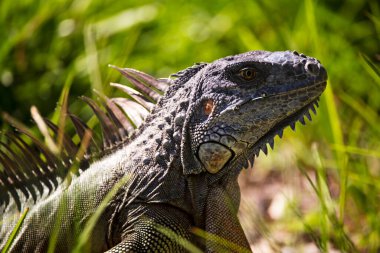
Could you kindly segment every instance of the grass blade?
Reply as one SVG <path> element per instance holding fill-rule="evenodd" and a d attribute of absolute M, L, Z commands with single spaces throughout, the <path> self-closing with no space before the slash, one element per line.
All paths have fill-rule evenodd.
<path fill-rule="evenodd" d="M 88 239 L 90 237 L 93 230 L 97 222 L 100 218 L 106 208 L 108 204 L 111 200 L 117 193 L 126 183 L 130 178 L 129 174 L 124 176 L 124 177 L 120 179 L 108 193 L 96 209 L 96 210 L 89 219 L 86 224 L 83 230 L 80 234 L 78 240 L 78 242 L 76 246 L 72 252 L 76 253 L 89 252 L 87 251 L 86 251 Z"/>
<path fill-rule="evenodd" d="M 10 247 L 12 244 L 20 229 L 27 214 L 29 210 L 29 208 L 26 208 L 22 214 L 16 225 L 11 234 L 10 237 L 7 242 L 5 246 L 2 250 L 1 253 L 7 253 L 9 251 Z"/>

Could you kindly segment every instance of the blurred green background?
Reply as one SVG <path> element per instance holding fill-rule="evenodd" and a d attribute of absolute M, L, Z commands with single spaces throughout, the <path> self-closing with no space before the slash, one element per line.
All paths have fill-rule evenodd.
<path fill-rule="evenodd" d="M 138 69 L 158 77 L 166 77 L 196 62 L 211 61 L 218 58 L 251 50 L 296 50 L 319 59 L 327 69 L 329 76 L 328 87 L 322 98 L 318 116 L 305 127 L 297 127 L 297 135 L 287 130 L 283 141 L 276 141 L 277 148 L 267 157 L 259 157 L 259 167 L 279 172 L 283 180 L 289 180 L 288 171 L 298 171 L 309 183 L 316 197 L 315 208 L 305 211 L 297 203 L 293 204 L 289 215 L 275 223 L 268 221 L 267 230 L 280 229 L 310 236 L 323 253 L 332 248 L 344 252 L 378 252 L 380 248 L 380 79 L 379 75 L 380 49 L 380 4 L 377 0 L 317 1 L 310 0 L 246 1 L 216 0 L 204 1 L 146 1 L 74 0 L 70 1 L 2 0 L 0 4 L 0 111 L 5 111 L 31 126 L 29 111 L 31 105 L 36 105 L 45 117 L 53 113 L 65 83 L 71 83 L 70 97 L 71 110 L 80 113 L 84 105 L 75 98 L 83 93 L 91 97 L 93 88 L 111 96 L 115 92 L 108 86 L 108 82 L 124 82 L 116 71 L 108 68 L 108 64 Z M 292 150 L 292 169 L 284 165 L 284 150 Z"/>

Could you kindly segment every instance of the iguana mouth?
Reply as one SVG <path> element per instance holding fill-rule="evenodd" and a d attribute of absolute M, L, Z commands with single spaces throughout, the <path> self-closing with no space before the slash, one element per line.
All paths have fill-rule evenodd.
<path fill-rule="evenodd" d="M 277 134 L 282 139 L 283 131 L 284 129 L 289 126 L 295 131 L 295 125 L 297 121 L 304 125 L 305 125 L 305 115 L 311 122 L 312 118 L 310 112 L 311 110 L 316 116 L 316 107 L 320 107 L 318 102 L 320 97 L 319 95 L 318 97 L 297 111 L 285 118 L 279 122 L 269 131 L 264 135 L 254 144 L 247 148 L 250 155 L 258 157 L 261 149 L 266 155 L 268 151 L 267 146 L 268 142 L 273 150 L 274 138 Z"/>
<path fill-rule="evenodd" d="M 229 168 L 233 167 L 235 163 L 241 161 L 241 159 L 246 159 L 250 161 L 251 165 L 254 163 L 254 159 L 259 156 L 260 151 L 263 151 L 264 154 L 267 155 L 268 151 L 267 143 L 273 150 L 274 146 L 274 139 L 277 134 L 282 139 L 284 129 L 289 126 L 295 131 L 295 125 L 298 120 L 301 124 L 306 125 L 304 117 L 306 116 L 309 121 L 313 120 L 310 111 L 311 111 L 316 115 L 317 111 L 315 109 L 319 107 L 319 103 L 320 95 L 313 100 L 292 114 L 280 121 L 274 126 L 265 134 L 260 138 L 253 144 L 249 145 L 243 153 L 239 154 L 234 153 L 226 163 L 224 167 L 228 167 Z M 319 85 L 323 85 L 323 83 L 319 83 Z"/>
<path fill-rule="evenodd" d="M 295 125 L 298 120 L 302 125 L 306 124 L 304 119 L 305 115 L 311 122 L 311 117 L 310 110 L 316 115 L 316 107 L 319 107 L 319 103 L 318 103 L 320 96 L 319 96 L 307 104 L 297 111 L 285 118 L 279 122 L 253 144 L 247 147 L 243 153 L 239 154 L 234 153 L 232 157 L 228 161 L 223 168 L 224 171 L 230 171 L 236 164 L 240 164 L 238 171 L 234 171 L 239 173 L 242 168 L 247 168 L 254 164 L 254 159 L 259 156 L 260 150 L 265 154 L 269 153 L 267 145 L 268 143 L 273 150 L 274 146 L 274 139 L 277 134 L 282 139 L 284 129 L 289 126 L 295 131 Z M 218 177 L 213 178 L 210 182 L 214 182 L 218 180 L 223 174 L 222 172 Z M 244 163 L 244 159 L 250 162 L 250 164 Z M 320 85 L 324 85 L 321 82 Z"/>

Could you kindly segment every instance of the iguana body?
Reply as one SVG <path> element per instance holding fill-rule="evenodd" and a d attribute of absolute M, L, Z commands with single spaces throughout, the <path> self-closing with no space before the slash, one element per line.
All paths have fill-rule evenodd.
<path fill-rule="evenodd" d="M 121 181 L 122 185 L 106 206 L 94 227 L 84 250 L 91 252 L 100 252 L 108 250 L 112 252 L 181 252 L 185 250 L 176 241 L 162 234 L 160 228 L 172 231 L 208 252 L 233 251 L 227 246 L 223 246 L 214 240 L 195 237 L 191 231 L 193 226 L 224 239 L 237 247 L 249 250 L 249 245 L 237 217 L 240 193 L 237 178 L 240 171 L 262 150 L 266 152 L 268 142 L 272 147 L 274 135 L 282 135 L 283 128 L 299 120 L 303 122 L 304 115 L 310 118 L 309 109 L 314 110 L 314 105 L 326 86 L 327 73 L 316 59 L 310 58 L 296 52 L 277 52 L 253 51 L 247 53 L 223 58 L 209 64 L 199 64 L 180 72 L 143 123 L 128 141 L 112 140 L 108 137 L 111 148 L 103 158 L 90 164 L 79 176 L 74 176 L 69 186 L 60 182 L 58 188 L 49 191 L 44 183 L 38 183 L 45 188 L 41 194 L 35 181 L 29 188 L 24 189 L 12 185 L 12 180 L 6 179 L 4 171 L 0 178 L 3 188 L 7 190 L 0 207 L 2 218 L 0 225 L 0 248 L 3 247 L 19 216 L 19 212 L 29 207 L 29 212 L 11 248 L 11 252 L 46 252 L 52 234 L 56 233 L 56 252 L 70 252 L 77 242 L 78 236 L 110 190 Z M 31 192 L 30 187 L 39 193 L 36 200 L 25 194 Z M 6 156 L 0 154 L 2 164 L 7 166 Z M 49 176 L 48 182 L 55 179 Z"/>

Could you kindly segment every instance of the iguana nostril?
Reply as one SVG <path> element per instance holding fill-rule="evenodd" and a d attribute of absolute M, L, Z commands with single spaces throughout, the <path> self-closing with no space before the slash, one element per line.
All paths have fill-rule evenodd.
<path fill-rule="evenodd" d="M 318 64 L 312 62 L 308 62 L 307 64 L 306 62 L 305 68 L 308 72 L 314 75 L 319 75 L 320 70 L 320 66 L 319 68 Z"/>

